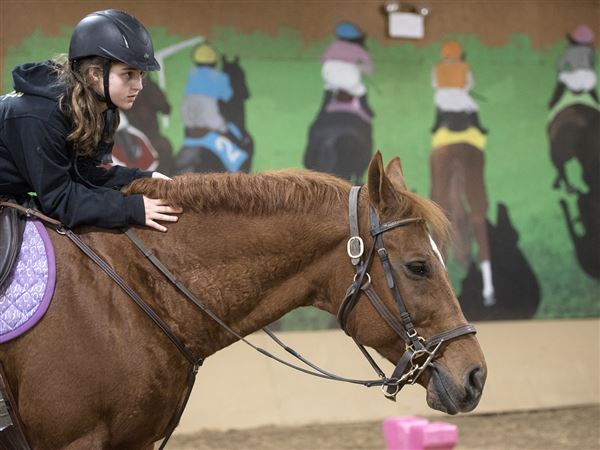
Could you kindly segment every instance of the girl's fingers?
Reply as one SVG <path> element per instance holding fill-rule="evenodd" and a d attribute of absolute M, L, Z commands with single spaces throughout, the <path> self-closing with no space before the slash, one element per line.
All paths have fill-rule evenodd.
<path fill-rule="evenodd" d="M 152 220 L 148 220 L 146 224 L 148 226 L 162 232 L 166 232 L 167 230 L 168 229 L 164 226 Z"/>
<path fill-rule="evenodd" d="M 178 217 L 170 215 L 158 213 L 157 214 L 153 214 L 151 218 L 153 220 L 158 220 L 165 221 L 174 222 L 178 221 Z"/>
<path fill-rule="evenodd" d="M 179 207 L 175 207 L 168 206 L 161 208 L 161 212 L 172 213 L 182 213 L 183 211 L 183 209 Z"/>

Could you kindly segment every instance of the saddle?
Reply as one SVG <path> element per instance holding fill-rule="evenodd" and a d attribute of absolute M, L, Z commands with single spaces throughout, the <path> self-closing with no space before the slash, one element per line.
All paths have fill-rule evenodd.
<path fill-rule="evenodd" d="M 187 127 L 185 130 L 185 137 L 188 138 L 200 138 L 212 131 L 211 129 L 203 127 Z"/>
<path fill-rule="evenodd" d="M 447 127 L 451 131 L 456 132 L 463 131 L 474 125 L 472 115 L 468 113 L 464 112 L 454 112 L 446 111 L 442 113 L 441 125 Z"/>
<path fill-rule="evenodd" d="M 23 233 L 25 226 L 25 222 L 22 218 L 18 210 L 9 206 L 0 205 L 0 287 L 5 282 L 11 272 L 20 250 L 22 242 Z"/>
<path fill-rule="evenodd" d="M 355 97 L 347 92 L 342 90 L 340 90 L 335 93 L 334 98 L 336 100 L 339 102 L 344 103 L 349 103 L 353 101 Z"/>

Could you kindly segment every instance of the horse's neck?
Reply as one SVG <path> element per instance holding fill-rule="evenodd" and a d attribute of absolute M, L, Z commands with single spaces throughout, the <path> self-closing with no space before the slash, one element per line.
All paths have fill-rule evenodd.
<path fill-rule="evenodd" d="M 172 248 L 176 248 L 185 261 L 181 278 L 220 318 L 243 336 L 268 325 L 296 307 L 313 305 L 330 310 L 329 297 L 337 293 L 335 283 L 335 260 L 342 258 L 347 231 L 343 220 L 336 224 L 322 214 L 279 215 L 247 217 L 232 214 L 212 215 L 184 215 L 177 227 L 172 227 Z M 191 320 L 196 323 L 187 329 L 188 337 L 205 354 L 210 354 L 235 341 L 235 337 L 217 325 L 201 313 L 195 312 Z M 182 318 L 172 317 L 175 322 L 189 320 L 189 311 L 179 310 L 173 314 L 183 314 Z"/>
<path fill-rule="evenodd" d="M 226 105 L 223 109 L 223 112 L 226 120 L 235 124 L 242 131 L 246 130 L 245 119 L 245 115 L 244 104 L 242 100 L 236 98 L 235 94 L 234 96 Z"/>

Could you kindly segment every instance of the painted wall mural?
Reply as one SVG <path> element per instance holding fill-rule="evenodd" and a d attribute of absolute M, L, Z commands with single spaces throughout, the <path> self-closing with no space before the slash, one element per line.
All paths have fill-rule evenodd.
<path fill-rule="evenodd" d="M 419 47 L 410 43 L 385 45 L 365 34 L 360 25 L 341 18 L 328 38 L 306 44 L 297 30 L 281 27 L 276 35 L 240 33 L 231 28 L 215 28 L 209 41 L 201 36 L 181 36 L 162 27 L 150 28 L 163 71 L 148 76 L 145 89 L 121 125 L 115 148 L 115 159 L 123 163 L 158 168 L 165 173 L 220 171 L 256 172 L 287 167 L 304 167 L 329 172 L 359 184 L 374 149 L 380 149 L 386 159 L 401 156 L 409 188 L 438 202 L 447 212 L 454 230 L 454 242 L 443 251 L 455 289 L 469 320 L 570 318 L 600 316 L 600 110 L 597 93 L 598 64 L 592 28 L 584 24 L 570 31 L 566 39 L 542 48 L 533 48 L 527 35 L 513 34 L 505 45 L 489 47 L 473 34 L 446 35 L 444 39 Z M 71 30 L 65 28 L 60 36 L 46 36 L 36 32 L 8 51 L 3 62 L 4 87 L 13 85 L 9 73 L 16 64 L 51 57 L 66 50 Z M 336 327 L 334 319 L 313 309 L 302 309 L 285 316 L 273 326 L 284 330 Z"/>

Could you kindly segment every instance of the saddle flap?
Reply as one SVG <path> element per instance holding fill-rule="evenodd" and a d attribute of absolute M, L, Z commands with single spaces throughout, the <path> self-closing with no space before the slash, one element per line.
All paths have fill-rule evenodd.
<path fill-rule="evenodd" d="M 2 207 L 0 210 L 0 286 L 2 286 L 12 269 L 19 253 L 21 247 L 23 234 L 25 226 L 25 222 L 16 209 L 9 207 Z"/>

